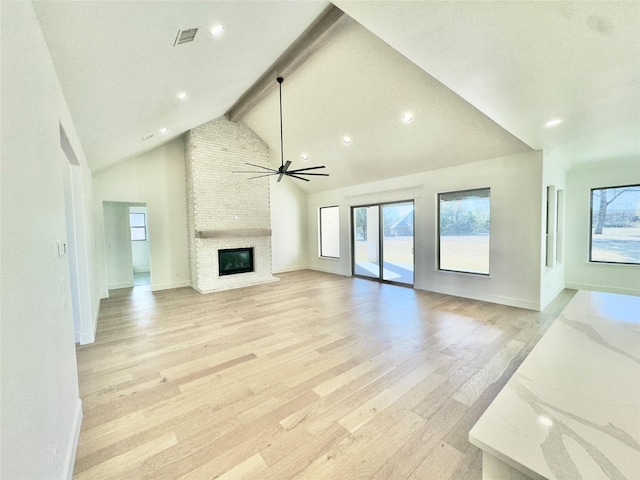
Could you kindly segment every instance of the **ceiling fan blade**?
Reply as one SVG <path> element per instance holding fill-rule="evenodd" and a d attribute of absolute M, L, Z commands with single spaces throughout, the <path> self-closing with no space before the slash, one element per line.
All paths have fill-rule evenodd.
<path fill-rule="evenodd" d="M 308 171 L 327 168 L 324 165 L 311 167 L 307 167 L 298 169 L 288 170 L 292 162 L 288 161 L 284 162 L 283 120 L 282 103 L 282 85 L 284 78 L 280 76 L 276 78 L 279 85 L 279 107 L 280 141 L 280 153 L 281 164 L 279 168 L 275 169 L 259 165 L 246 162 L 246 164 L 271 173 L 265 173 L 262 171 L 232 171 L 232 173 L 239 173 L 262 174 L 250 178 L 259 178 L 272 175 L 278 175 L 277 182 L 280 182 L 285 175 L 308 182 L 310 180 L 302 176 L 329 176 L 329 174 L 313 173 L 302 173 Z"/>
<path fill-rule="evenodd" d="M 278 173 L 278 170 L 266 167 L 263 166 L 250 163 L 245 163 L 248 165 L 259 168 Z"/>
<path fill-rule="evenodd" d="M 260 175 L 252 177 L 247 178 L 249 179 L 253 179 L 265 177 L 276 175 L 274 173 L 270 173 L 268 174 Z M 251 173 L 249 172 L 244 172 L 247 173 Z M 252 172 L 255 173 L 259 173 L 257 172 Z"/>
<path fill-rule="evenodd" d="M 289 172 L 286 174 L 290 175 L 292 174 L 299 175 L 320 176 L 329 176 L 329 174 L 323 173 L 299 173 L 294 171 L 293 172 Z"/>
<path fill-rule="evenodd" d="M 296 175 L 295 174 L 287 173 L 288 176 L 305 181 L 309 181 L 310 180 Z"/>
<path fill-rule="evenodd" d="M 311 170 L 326 168 L 323 164 L 322 166 L 316 166 L 312 167 L 304 168 L 299 169 L 291 170 L 290 173 L 294 173 Z"/>

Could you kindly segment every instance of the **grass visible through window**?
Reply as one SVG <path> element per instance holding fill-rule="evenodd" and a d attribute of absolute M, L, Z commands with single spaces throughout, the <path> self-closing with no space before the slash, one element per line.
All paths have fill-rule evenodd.
<path fill-rule="evenodd" d="M 489 275 L 490 227 L 490 188 L 439 194 L 439 269 L 444 270 Z"/>

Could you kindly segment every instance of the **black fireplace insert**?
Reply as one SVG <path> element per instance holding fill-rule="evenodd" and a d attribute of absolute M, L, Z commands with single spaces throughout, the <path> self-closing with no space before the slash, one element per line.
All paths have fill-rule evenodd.
<path fill-rule="evenodd" d="M 219 276 L 228 275 L 251 272 L 254 272 L 253 248 L 246 248 L 224 249 L 218 250 Z"/>

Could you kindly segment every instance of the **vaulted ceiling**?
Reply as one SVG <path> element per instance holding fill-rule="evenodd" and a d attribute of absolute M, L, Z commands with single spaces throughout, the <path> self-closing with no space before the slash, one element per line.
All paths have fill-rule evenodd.
<path fill-rule="evenodd" d="M 612 1 L 579 2 L 477 1 L 372 2 L 336 0 L 335 4 L 354 20 L 329 37 L 313 55 L 284 79 L 283 90 L 285 158 L 299 168 L 323 163 L 331 175 L 299 186 L 311 192 L 531 150 L 553 151 L 571 163 L 640 156 L 640 6 L 640 2 Z M 35 1 L 36 11 L 92 171 L 96 173 L 154 148 L 200 124 L 225 114 L 331 4 L 327 2 L 137 1 L 107 2 Z M 273 87 L 242 119 L 270 145 L 272 163 L 280 162 L 277 85 L 273 78 Z M 199 28 L 193 42 L 173 46 L 179 30 Z M 225 27 L 221 35 L 214 38 L 207 30 L 218 23 Z M 544 127 L 547 120 L 562 119 L 556 127 Z M 414 118 L 407 124 L 401 116 L 408 111 Z M 186 100 L 177 100 L 178 92 L 189 92 Z M 352 137 L 349 146 L 341 142 L 344 135 Z"/>

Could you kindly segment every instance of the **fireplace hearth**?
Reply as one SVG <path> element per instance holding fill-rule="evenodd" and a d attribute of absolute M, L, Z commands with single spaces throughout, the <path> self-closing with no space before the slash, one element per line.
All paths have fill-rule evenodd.
<path fill-rule="evenodd" d="M 254 271 L 254 256 L 253 247 L 248 248 L 222 249 L 218 250 L 218 256 L 219 276 L 231 275 L 252 272 Z"/>

